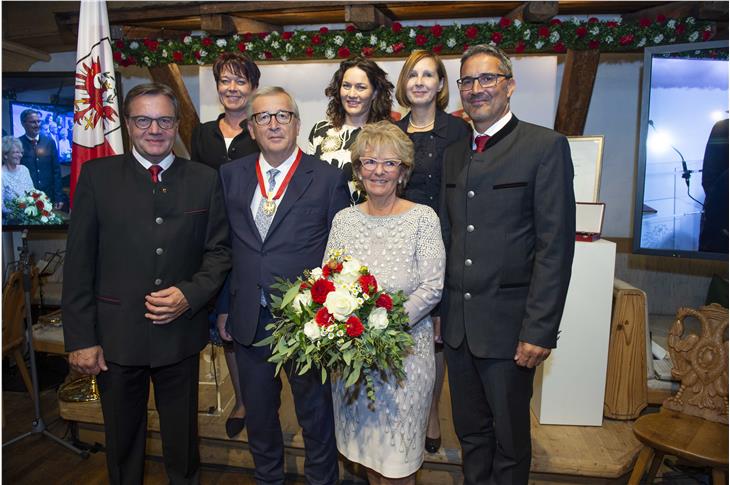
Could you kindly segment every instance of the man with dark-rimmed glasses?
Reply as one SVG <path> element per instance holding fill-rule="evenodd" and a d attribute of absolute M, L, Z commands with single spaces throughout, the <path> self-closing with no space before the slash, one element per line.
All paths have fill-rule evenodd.
<path fill-rule="evenodd" d="M 83 164 L 77 186 L 68 239 L 64 272 L 63 311 L 65 345 L 71 367 L 84 374 L 97 375 L 104 420 L 109 481 L 113 484 L 143 484 L 149 382 L 153 381 L 166 471 L 171 484 L 199 484 L 198 417 L 199 353 L 209 341 L 209 331 L 206 304 L 218 292 L 230 267 L 230 245 L 221 190 L 216 170 L 175 156 L 172 151 L 178 128 L 179 112 L 177 99 L 169 87 L 161 84 L 142 84 L 131 89 L 124 102 L 124 115 L 132 147 L 131 153 L 93 160 Z"/>
<path fill-rule="evenodd" d="M 572 163 L 567 138 L 551 130 L 518 120 L 510 111 L 510 99 L 516 87 L 509 58 L 499 48 L 477 44 L 462 55 L 460 77 L 457 82 L 465 112 L 470 116 L 474 128 L 472 136 L 447 148 L 444 157 L 440 213 L 447 250 L 446 290 L 442 310 L 442 332 L 448 366 L 455 429 L 461 443 L 465 484 L 528 484 L 531 457 L 530 404 L 535 367 L 545 360 L 555 346 L 570 276 L 574 248 L 575 212 Z"/>
<path fill-rule="evenodd" d="M 270 308 L 271 286 L 277 277 L 293 281 L 306 269 L 321 266 L 332 220 L 337 212 L 348 205 L 349 195 L 344 172 L 314 157 L 304 154 L 297 144 L 300 125 L 299 111 L 292 96 L 280 87 L 265 87 L 257 90 L 247 104 L 248 130 L 260 148 L 260 152 L 221 166 L 220 172 L 231 233 L 233 264 L 229 281 L 230 307 L 218 309 L 219 313 L 228 313 L 228 331 L 220 334 L 233 340 L 239 371 L 242 395 L 247 414 L 248 444 L 254 459 L 256 483 L 284 484 L 284 448 L 279 416 L 281 381 L 275 374 L 276 366 L 267 361 L 271 354 L 269 347 L 253 345 L 271 334 L 265 327 L 273 320 Z M 297 418 L 302 430 L 305 451 L 304 472 L 308 483 L 326 485 L 337 483 L 339 474 L 330 385 L 329 381 L 322 383 L 319 371 L 313 370 L 298 376 L 289 366 L 284 366 L 292 391 Z"/>

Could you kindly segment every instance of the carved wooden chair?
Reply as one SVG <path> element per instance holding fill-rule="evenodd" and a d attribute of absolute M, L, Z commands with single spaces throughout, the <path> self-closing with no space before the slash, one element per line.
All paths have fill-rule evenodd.
<path fill-rule="evenodd" d="M 23 274 L 20 270 L 11 273 L 3 290 L 2 311 L 2 350 L 3 356 L 8 355 L 14 359 L 19 370 L 22 379 L 32 398 L 33 395 L 32 384 L 30 374 L 25 362 L 23 351 L 26 340 L 25 329 L 25 296 L 23 286 Z M 31 295 L 38 283 L 38 271 L 34 267 L 31 274 Z"/>
<path fill-rule="evenodd" d="M 673 455 L 700 466 L 710 467 L 712 471 L 713 485 L 724 485 L 728 462 L 728 310 L 715 303 L 698 309 L 680 308 L 668 337 L 669 352 L 673 363 L 672 375 L 681 381 L 681 387 L 675 395 L 665 400 L 659 413 L 644 415 L 635 422 L 633 430 L 636 436 L 644 445 L 629 481 L 629 485 L 637 485 L 648 468 L 647 483 L 651 483 L 665 455 Z M 691 316 L 697 319 L 701 326 L 701 334 L 685 333 L 684 319 Z"/>

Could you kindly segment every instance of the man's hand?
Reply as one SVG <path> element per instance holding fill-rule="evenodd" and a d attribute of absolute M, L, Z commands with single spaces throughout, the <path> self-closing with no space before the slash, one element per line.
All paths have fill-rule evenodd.
<path fill-rule="evenodd" d="M 108 369 L 104 358 L 102 346 L 97 345 L 95 346 L 73 351 L 69 354 L 69 363 L 72 369 L 82 374 L 89 375 L 97 375 L 102 371 L 107 371 Z"/>
<path fill-rule="evenodd" d="M 529 368 L 534 368 L 545 360 L 551 354 L 551 349 L 542 347 L 525 342 L 519 341 L 514 359 L 517 365 Z"/>
<path fill-rule="evenodd" d="M 155 324 L 165 324 L 169 323 L 177 318 L 189 308 L 189 304 L 184 295 L 177 287 L 173 286 L 162 290 L 151 293 L 145 296 L 145 305 L 148 311 L 144 316 L 151 320 Z"/>
<path fill-rule="evenodd" d="M 439 317 L 434 316 L 432 318 L 434 334 L 434 342 L 438 344 L 442 344 L 443 340 L 441 334 L 441 318 Z"/>
<path fill-rule="evenodd" d="M 216 325 L 220 336 L 223 341 L 230 342 L 233 340 L 226 328 L 226 323 L 228 318 L 228 314 L 219 314 L 216 321 Z"/>

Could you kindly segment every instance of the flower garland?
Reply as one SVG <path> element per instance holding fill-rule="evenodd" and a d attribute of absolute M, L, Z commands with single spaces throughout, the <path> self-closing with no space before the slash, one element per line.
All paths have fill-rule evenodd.
<path fill-rule="evenodd" d="M 359 54 L 368 57 L 405 57 L 414 49 L 426 49 L 438 54 L 460 54 L 470 45 L 485 43 L 518 53 L 563 53 L 570 49 L 580 50 L 597 49 L 603 52 L 621 52 L 637 50 L 647 46 L 708 41 L 714 37 L 711 22 L 696 20 L 692 17 L 676 19 L 658 15 L 656 19 L 642 18 L 638 22 L 602 21 L 594 17 L 582 22 L 576 18 L 564 22 L 556 18 L 545 24 L 531 24 L 505 17 L 493 22 L 465 25 L 461 24 L 406 27 L 395 21 L 390 27 L 382 26 L 368 32 L 360 32 L 351 24 L 345 30 L 331 31 L 325 26 L 316 31 L 293 31 L 237 34 L 229 37 L 198 36 L 186 35 L 180 39 L 116 40 L 114 46 L 114 61 L 121 66 L 136 65 L 150 67 L 172 63 L 192 65 L 212 64 L 221 52 L 244 52 L 256 61 L 287 61 L 293 59 L 342 59 Z"/>

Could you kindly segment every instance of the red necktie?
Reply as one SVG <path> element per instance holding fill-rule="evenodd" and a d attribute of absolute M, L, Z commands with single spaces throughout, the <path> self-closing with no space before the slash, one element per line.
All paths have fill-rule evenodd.
<path fill-rule="evenodd" d="M 480 136 L 476 136 L 475 141 L 476 147 L 475 152 L 479 153 L 483 152 L 487 143 L 491 136 L 487 135 L 478 135 Z"/>
<path fill-rule="evenodd" d="M 159 176 L 160 172 L 164 169 L 158 165 L 151 165 L 148 169 L 151 175 L 152 181 L 154 183 L 158 183 L 159 181 Z"/>

